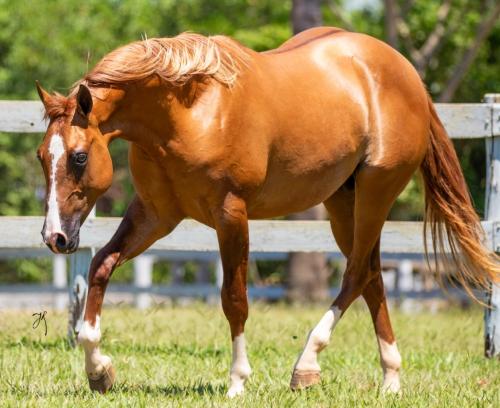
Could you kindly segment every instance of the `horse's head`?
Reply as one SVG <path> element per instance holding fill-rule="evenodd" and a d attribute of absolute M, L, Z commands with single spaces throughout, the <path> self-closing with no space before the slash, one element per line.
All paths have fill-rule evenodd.
<path fill-rule="evenodd" d="M 110 186 L 112 178 L 112 163 L 108 148 L 108 141 L 99 130 L 97 118 L 93 111 L 93 101 L 89 88 L 81 84 L 77 91 L 67 97 L 57 94 L 52 95 L 47 92 L 37 83 L 37 90 L 44 105 L 49 123 L 45 136 L 36 154 L 42 165 L 46 181 L 46 215 L 42 233 L 43 240 L 54 253 L 72 253 L 78 248 L 80 227 L 93 207 L 98 197 Z"/>

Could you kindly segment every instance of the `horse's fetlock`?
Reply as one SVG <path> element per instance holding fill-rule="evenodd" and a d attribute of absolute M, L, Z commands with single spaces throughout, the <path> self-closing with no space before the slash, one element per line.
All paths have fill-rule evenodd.
<path fill-rule="evenodd" d="M 380 346 L 381 354 L 381 360 L 384 371 L 389 371 L 398 372 L 401 367 L 402 359 L 397 347 L 396 343 L 387 343 L 380 339 L 381 347 Z"/>
<path fill-rule="evenodd" d="M 248 361 L 237 364 L 233 367 L 232 368 L 230 372 L 230 377 L 236 376 L 242 379 L 246 379 L 251 375 L 252 371 Z"/>
<path fill-rule="evenodd" d="M 398 352 L 397 356 L 396 354 L 395 354 L 388 357 L 385 357 L 383 362 L 385 370 L 392 370 L 397 372 L 400 370 L 402 363 L 402 359 Z"/>
<path fill-rule="evenodd" d="M 320 351 L 321 351 L 328 346 L 329 342 L 329 339 L 322 337 L 319 338 L 315 340 L 317 341 L 315 342 L 317 350 Z"/>
<path fill-rule="evenodd" d="M 311 340 L 314 345 L 316 350 L 320 351 L 327 347 L 330 341 L 330 337 L 329 333 L 318 331 L 317 332 L 313 331 L 311 334 Z"/>
<path fill-rule="evenodd" d="M 98 344 L 100 340 L 101 336 L 100 330 L 97 324 L 93 326 L 87 321 L 85 321 L 82 326 L 77 336 L 78 343 L 84 346 L 94 346 Z"/>

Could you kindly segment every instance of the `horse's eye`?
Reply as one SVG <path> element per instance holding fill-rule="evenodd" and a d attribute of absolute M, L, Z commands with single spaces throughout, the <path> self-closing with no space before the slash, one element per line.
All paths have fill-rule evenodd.
<path fill-rule="evenodd" d="M 38 160 L 38 161 L 42 161 L 41 155 L 39 151 L 38 153 L 37 151 L 36 156 Z"/>
<path fill-rule="evenodd" d="M 87 153 L 77 153 L 74 157 L 75 164 L 82 166 L 86 164 L 87 160 Z"/>

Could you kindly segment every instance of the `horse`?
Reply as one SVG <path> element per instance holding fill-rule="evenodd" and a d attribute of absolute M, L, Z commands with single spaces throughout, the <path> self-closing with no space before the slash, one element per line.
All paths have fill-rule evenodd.
<path fill-rule="evenodd" d="M 244 329 L 248 314 L 246 284 L 249 244 L 248 220 L 287 215 L 323 203 L 329 214 L 332 233 L 347 261 L 340 293 L 310 333 L 293 368 L 290 386 L 292 390 L 304 389 L 320 382 L 319 353 L 327 346 L 334 328 L 351 303 L 361 295 L 366 301 L 373 321 L 383 372 L 382 390 L 399 393 L 401 359 L 391 326 L 381 274 L 380 257 L 380 232 L 394 201 L 415 172 L 421 169 L 426 195 L 426 220 L 436 250 L 445 248 L 446 258 L 456 267 L 455 279 L 466 287 L 486 287 L 500 277 L 495 257 L 483 247 L 481 225 L 472 205 L 457 157 L 418 73 L 402 55 L 383 42 L 369 36 L 324 26 L 302 32 L 275 49 L 260 54 L 223 35 L 210 37 L 188 32 L 172 38 L 153 38 L 131 43 L 106 54 L 71 90 L 68 96 L 48 92 L 36 83 L 49 122 L 47 132 L 37 152 L 47 183 L 45 223 L 42 232 L 43 240 L 54 253 L 71 253 L 78 248 L 79 229 L 97 200 L 111 184 L 113 168 L 107 145 L 117 137 L 129 141 L 129 163 L 135 194 L 114 236 L 93 258 L 88 275 L 89 286 L 83 324 L 77 337 L 85 352 L 85 368 L 91 390 L 103 393 L 111 388 L 116 377 L 110 358 L 99 351 L 101 309 L 106 288 L 114 269 L 147 249 L 150 245 L 171 232 L 182 219 L 189 217 L 215 229 L 223 265 L 222 308 L 229 323 L 232 345 L 232 360 L 227 394 L 230 398 L 242 393 L 251 369 L 246 352 Z"/>

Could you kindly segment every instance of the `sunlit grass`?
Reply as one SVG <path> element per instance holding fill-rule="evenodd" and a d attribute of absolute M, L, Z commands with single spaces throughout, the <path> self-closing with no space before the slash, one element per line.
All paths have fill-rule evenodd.
<path fill-rule="evenodd" d="M 0 406 L 72 407 L 77 406 L 148 406 L 231 406 L 270 407 L 301 406 L 328 407 L 357 406 L 445 407 L 500 406 L 500 362 L 483 358 L 482 312 L 478 309 L 467 311 L 454 310 L 435 314 L 406 314 L 394 311 L 392 316 L 403 361 L 403 394 L 399 396 L 384 396 L 379 391 L 381 375 L 375 338 L 368 313 L 360 305 L 349 310 L 337 327 L 330 345 L 321 355 L 322 385 L 305 392 L 293 393 L 288 389 L 291 369 L 308 331 L 323 313 L 324 308 L 298 308 L 282 306 L 253 305 L 246 332 L 249 346 L 249 356 L 253 371 L 244 397 L 229 402 L 226 397 L 231 348 L 228 325 L 219 307 L 198 304 L 188 307 L 169 307 L 142 312 L 128 308 L 105 309 L 102 320 L 103 337 L 102 349 L 113 358 L 117 374 L 117 383 L 111 392 L 103 396 L 90 393 L 84 371 L 83 350 L 68 348 L 66 341 L 66 314 L 48 311 L 48 336 L 44 336 L 42 325 L 33 331 L 31 313 L 0 312 Z"/>

